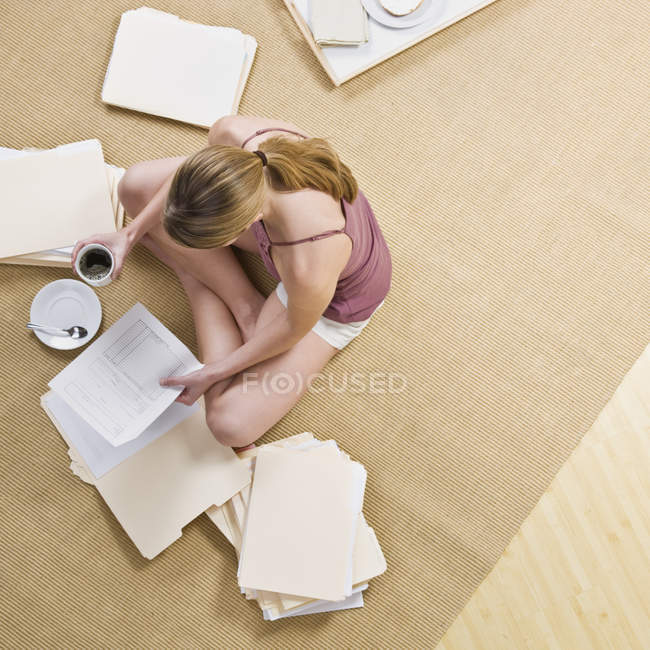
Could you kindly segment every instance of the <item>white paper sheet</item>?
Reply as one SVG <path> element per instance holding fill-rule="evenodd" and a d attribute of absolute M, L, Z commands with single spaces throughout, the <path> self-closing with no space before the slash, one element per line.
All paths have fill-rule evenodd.
<path fill-rule="evenodd" d="M 269 610 L 263 610 L 264 620 L 276 620 L 289 617 L 318 613 L 363 607 L 364 604 L 362 591 L 369 586 L 366 584 L 354 589 L 352 594 L 341 602 L 322 601 L 322 600 L 278 614 L 273 613 Z"/>
<path fill-rule="evenodd" d="M 135 439 L 118 447 L 114 447 L 100 435 L 63 400 L 55 392 L 49 392 L 43 399 L 49 410 L 54 416 L 66 433 L 70 442 L 79 453 L 96 480 L 100 478 L 122 462 L 146 446 L 200 409 L 198 404 L 188 406 L 174 402 L 150 425 Z"/>
<path fill-rule="evenodd" d="M 160 387 L 159 380 L 165 376 L 186 374 L 203 367 L 188 348 L 181 342 L 140 303 L 136 303 L 131 309 L 61 372 L 49 382 L 49 386 L 94 429 L 115 447 L 136 438 L 172 403 L 181 391 L 182 387 Z"/>
<path fill-rule="evenodd" d="M 69 257 L 73 253 L 74 246 L 69 246 L 65 247 L 46 250 L 45 253 L 56 254 Z"/>

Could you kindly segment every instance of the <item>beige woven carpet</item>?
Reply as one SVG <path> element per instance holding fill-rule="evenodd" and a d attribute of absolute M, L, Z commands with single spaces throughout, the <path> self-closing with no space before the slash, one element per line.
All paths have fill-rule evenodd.
<path fill-rule="evenodd" d="M 353 170 L 375 209 L 394 254 L 394 289 L 366 332 L 329 365 L 336 389 L 349 373 L 397 373 L 407 378 L 407 389 L 398 393 L 335 391 L 308 395 L 262 442 L 307 430 L 335 439 L 369 471 L 364 510 L 386 553 L 388 572 L 370 584 L 364 609 L 269 622 L 237 591 L 235 552 L 204 516 L 188 526 L 179 541 L 152 562 L 142 559 L 94 490 L 71 475 L 64 445 L 38 405 L 39 395 L 73 355 L 46 349 L 24 330 L 32 297 L 43 284 L 70 273 L 36 268 L 0 267 L 2 345 L 0 504 L 2 521 L 0 646 L 11 647 L 432 647 L 492 566 L 553 477 L 647 343 L 650 333 L 648 193 L 648 14 L 645 0 L 617 4 L 585 0 L 502 0 L 337 89 L 331 85 L 280 2 L 150 1 L 150 5 L 202 23 L 233 25 L 257 37 L 260 49 L 239 112 L 285 118 L 330 139 Z M 98 136 L 108 161 L 126 166 L 142 159 L 190 152 L 206 143 L 204 130 L 101 105 L 100 90 L 120 13 L 140 3 L 101 0 L 30 3 L 11 0 L 2 4 L 0 103 L 2 146 L 48 146 Z M 173 276 L 138 246 L 118 283 L 100 290 L 106 327 L 139 299 L 189 345 L 195 345 L 187 304 Z M 271 286 L 256 263 L 250 267 L 264 288 Z"/>

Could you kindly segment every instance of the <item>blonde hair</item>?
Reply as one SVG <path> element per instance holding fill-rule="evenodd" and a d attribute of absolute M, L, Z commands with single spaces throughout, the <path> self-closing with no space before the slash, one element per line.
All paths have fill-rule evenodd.
<path fill-rule="evenodd" d="M 309 188 L 325 192 L 339 202 L 342 198 L 353 203 L 358 191 L 358 186 L 349 168 L 344 164 L 326 140 L 319 138 L 309 138 L 296 142 L 279 135 L 264 141 L 258 149 L 266 155 L 267 163 L 264 167 L 261 157 L 249 151 L 236 147 L 221 145 L 213 145 L 199 151 L 184 161 L 173 178 L 163 213 L 163 225 L 167 233 L 180 244 L 194 248 L 210 248 L 223 246 L 233 241 L 248 228 L 262 209 L 265 190 L 268 183 L 275 191 L 288 192 Z"/>

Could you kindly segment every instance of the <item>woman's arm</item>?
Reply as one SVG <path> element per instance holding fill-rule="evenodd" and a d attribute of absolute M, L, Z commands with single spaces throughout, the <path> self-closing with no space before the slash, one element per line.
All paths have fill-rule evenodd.
<path fill-rule="evenodd" d="M 269 358 L 287 351 L 307 334 L 320 318 L 333 296 L 338 278 L 334 276 L 315 284 L 313 280 L 307 282 L 298 278 L 287 278 L 283 280 L 288 296 L 287 309 L 283 311 L 265 326 L 257 330 L 252 338 L 221 361 L 215 364 L 213 370 L 217 381 L 232 375 Z"/>
<path fill-rule="evenodd" d="M 160 222 L 161 216 L 174 174 L 170 175 L 147 204 L 123 230 L 124 230 L 131 248 L 150 230 Z"/>
<path fill-rule="evenodd" d="M 297 278 L 283 280 L 288 294 L 287 309 L 277 316 L 265 326 L 256 331 L 253 337 L 222 360 L 206 365 L 200 370 L 185 376 L 164 378 L 159 382 L 163 386 L 185 386 L 183 392 L 178 396 L 177 401 L 190 405 L 215 383 L 288 350 L 307 334 L 316 323 L 331 300 L 335 290 L 338 277 L 334 275 L 317 284 Z"/>
<path fill-rule="evenodd" d="M 111 250 L 114 260 L 114 269 L 112 275 L 113 279 L 117 278 L 121 272 L 125 260 L 132 248 L 141 238 L 147 232 L 160 221 L 164 203 L 174 175 L 170 175 L 146 206 L 128 225 L 115 232 L 98 234 L 77 242 L 73 249 L 71 262 L 73 270 L 76 274 L 75 264 L 78 253 L 84 245 L 91 243 L 102 243 Z"/>

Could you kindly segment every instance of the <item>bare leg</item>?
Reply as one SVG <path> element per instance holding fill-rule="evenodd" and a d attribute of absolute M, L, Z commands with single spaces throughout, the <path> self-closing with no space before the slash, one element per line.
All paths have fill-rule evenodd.
<path fill-rule="evenodd" d="M 286 352 L 255 365 L 236 375 L 222 393 L 215 397 L 206 398 L 206 413 L 207 421 L 214 435 L 222 444 L 235 447 L 248 445 L 262 436 L 292 408 L 309 387 L 308 383 L 339 350 L 311 331 Z M 262 327 L 285 309 L 274 292 L 268 297 L 258 320 L 258 327 Z M 322 382 L 318 386 L 322 389 Z"/>
<path fill-rule="evenodd" d="M 200 360 L 206 364 L 222 359 L 242 344 L 242 338 L 241 333 L 231 313 L 222 300 L 207 287 L 183 269 L 181 265 L 164 251 L 155 240 L 146 235 L 142 238 L 141 243 L 145 246 L 176 273 L 188 297 L 194 321 L 199 351 Z M 211 396 L 218 396 L 227 386 L 232 379 L 228 379 L 214 385 L 206 394 L 206 400 Z"/>
<path fill-rule="evenodd" d="M 179 267 L 202 283 L 220 297 L 232 313 L 246 341 L 251 336 L 264 301 L 264 297 L 253 285 L 241 267 L 230 246 L 212 249 L 194 249 L 178 245 L 168 236 L 160 224 L 150 230 L 149 234 L 166 254 L 166 259 L 174 259 Z M 137 215 L 166 180 L 186 158 L 181 156 L 139 163 L 128 169 L 119 186 L 120 199 L 128 214 L 132 216 Z"/>
<path fill-rule="evenodd" d="M 209 363 L 220 359 L 224 357 L 242 344 L 241 334 L 230 311 L 219 297 L 215 295 L 212 291 L 184 270 L 171 258 L 166 255 L 152 238 L 145 236 L 140 242 L 175 271 L 188 297 L 192 311 L 196 332 L 200 358 L 203 363 Z M 206 404 L 216 399 L 231 382 L 232 377 L 212 386 L 205 395 Z M 249 445 L 240 449 L 234 447 L 235 451 L 239 451 L 255 445 Z"/>

